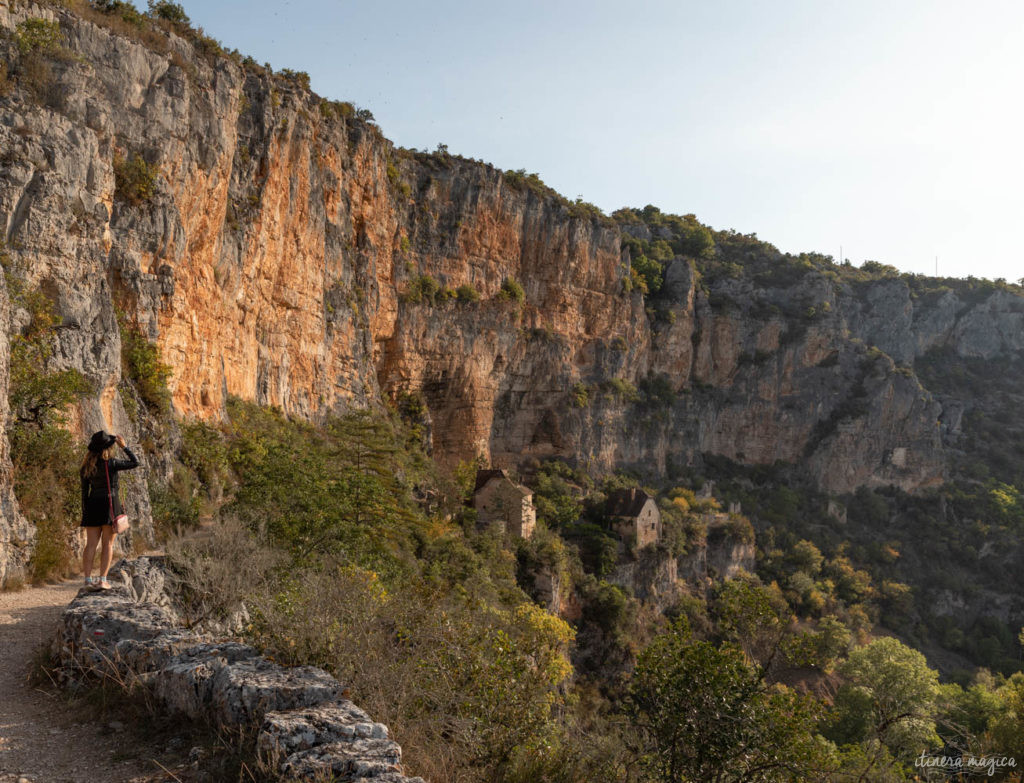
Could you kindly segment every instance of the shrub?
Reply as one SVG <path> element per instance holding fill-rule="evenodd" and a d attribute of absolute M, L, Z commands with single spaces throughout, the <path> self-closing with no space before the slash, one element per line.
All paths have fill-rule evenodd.
<path fill-rule="evenodd" d="M 575 218 L 586 219 L 595 219 L 603 220 L 607 218 L 603 210 L 599 207 L 592 203 L 584 201 L 580 196 L 568 205 L 568 211 L 570 215 Z"/>
<path fill-rule="evenodd" d="M 641 398 L 635 385 L 628 380 L 616 377 L 605 382 L 605 388 L 608 393 L 619 400 L 625 402 L 636 402 Z"/>
<path fill-rule="evenodd" d="M 53 82 L 53 73 L 48 58 L 62 56 L 63 50 L 60 44 L 60 29 L 58 23 L 36 18 L 23 21 L 17 25 L 14 37 L 21 57 L 17 68 L 18 84 L 38 102 L 50 103 L 50 89 Z M 12 85 L 8 83 L 5 92 L 10 92 Z M 4 87 L 0 84 L 0 91 L 4 91 Z"/>
<path fill-rule="evenodd" d="M 270 650 L 275 659 L 287 664 L 314 662 L 351 686 L 354 698 L 378 719 L 387 723 L 409 753 L 403 760 L 410 770 L 434 780 L 502 780 L 518 749 L 542 754 L 550 736 L 552 715 L 565 701 L 560 691 L 572 669 L 565 654 L 574 634 L 567 624 L 528 602 L 507 610 L 497 610 L 448 590 L 424 589 L 388 590 L 375 573 L 347 562 L 330 561 L 321 568 L 284 575 L 273 593 L 256 599 L 255 643 Z"/>
<path fill-rule="evenodd" d="M 321 115 L 325 120 L 331 120 L 336 118 L 338 114 L 333 102 L 323 99 L 320 103 L 318 108 Z"/>
<path fill-rule="evenodd" d="M 398 170 L 394 163 L 389 161 L 386 166 L 386 173 L 389 183 L 396 188 L 401 178 Z"/>
<path fill-rule="evenodd" d="M 518 190 L 527 189 L 544 194 L 548 189 L 537 173 L 532 173 L 528 174 L 524 168 L 517 170 L 510 170 L 503 173 L 503 179 L 507 185 Z"/>
<path fill-rule="evenodd" d="M 201 502 L 195 477 L 181 465 L 177 465 L 172 473 L 171 479 L 164 484 L 153 480 L 149 481 L 149 495 L 153 522 L 158 538 L 163 538 L 198 526 L 200 519 Z"/>
<path fill-rule="evenodd" d="M 439 303 L 439 298 L 443 299 L 442 295 L 442 287 L 434 278 L 428 275 L 420 275 L 413 280 L 405 293 L 402 297 L 403 301 L 415 304 L 427 304 L 434 305 Z"/>
<path fill-rule="evenodd" d="M 656 294 L 661 288 L 663 281 L 663 266 L 657 261 L 649 258 L 642 254 L 632 260 L 632 268 L 639 277 L 641 285 L 640 288 L 644 293 Z M 635 284 L 637 279 L 633 278 Z"/>
<path fill-rule="evenodd" d="M 348 102 L 334 101 L 323 99 L 320 104 L 320 110 L 321 114 L 324 118 L 329 120 L 335 118 L 350 119 L 355 116 L 356 110 L 353 104 Z"/>
<path fill-rule="evenodd" d="M 60 322 L 52 302 L 40 289 L 27 289 L 21 279 L 12 274 L 5 274 L 12 305 L 27 311 L 29 318 L 23 328 L 10 336 L 9 395 L 12 423 L 41 429 L 64 424 L 66 408 L 80 396 L 91 391 L 91 386 L 78 370 L 49 371 L 48 366 L 53 353 L 53 339 Z"/>
<path fill-rule="evenodd" d="M 640 209 L 625 208 L 616 211 L 612 217 L 621 224 L 633 224 L 642 223 L 650 228 L 667 229 L 671 237 L 667 242 L 672 252 L 701 259 L 709 259 L 713 257 L 716 244 L 714 235 L 708 227 L 700 223 L 692 213 L 682 216 L 664 213 L 652 204 Z M 663 261 L 668 259 L 656 254 L 650 257 Z"/>
<path fill-rule="evenodd" d="M 147 339 L 137 327 L 121 325 L 122 366 L 128 377 L 133 382 L 146 405 L 155 413 L 162 415 L 169 413 L 171 399 L 167 384 L 173 371 L 170 366 L 162 362 L 158 347 Z"/>
<path fill-rule="evenodd" d="M 639 391 L 646 405 L 653 407 L 671 407 L 675 401 L 676 396 L 674 387 L 669 376 L 663 373 L 651 373 L 641 382 Z"/>
<path fill-rule="evenodd" d="M 498 296 L 499 300 L 521 303 L 525 301 L 525 292 L 522 286 L 515 278 L 510 276 L 503 280 Z"/>
<path fill-rule="evenodd" d="M 220 42 L 208 36 L 202 34 L 201 31 L 193 31 L 191 38 L 197 52 L 204 56 L 208 62 L 214 63 L 219 58 L 226 57 L 227 53 Z"/>
<path fill-rule="evenodd" d="M 590 403 L 589 394 L 589 390 L 587 386 L 581 382 L 576 382 L 573 386 L 571 392 L 571 401 L 574 408 L 584 408 Z"/>
<path fill-rule="evenodd" d="M 399 432 L 393 420 L 363 412 L 332 420 L 322 429 L 286 420 L 282 415 L 229 399 L 228 458 L 239 483 L 227 511 L 255 528 L 264 526 L 271 540 L 292 553 L 297 561 L 304 561 L 316 555 L 342 552 L 380 573 L 393 573 L 406 568 L 405 547 L 395 541 L 408 539 L 417 528 L 412 495 L 405 482 L 426 475 L 421 467 L 411 462 L 403 464 L 398 456 L 408 447 L 407 433 Z M 391 531 L 388 537 L 378 535 L 384 527 Z"/>
<path fill-rule="evenodd" d="M 121 20 L 138 28 L 143 28 L 146 23 L 145 17 L 129 2 L 125 2 L 122 0 L 93 0 L 93 5 L 97 10 L 106 14 L 119 17 Z"/>
<path fill-rule="evenodd" d="M 50 63 L 39 54 L 32 54 L 22 59 L 18 71 L 18 83 L 38 104 L 51 104 L 52 88 L 54 81 L 53 73 Z"/>
<path fill-rule="evenodd" d="M 149 0 L 148 7 L 150 15 L 155 18 L 167 21 L 171 23 L 180 30 L 184 30 L 190 27 L 191 21 L 180 4 L 172 2 L 169 0 Z"/>
<path fill-rule="evenodd" d="M 58 22 L 37 18 L 31 18 L 17 24 L 15 35 L 15 39 L 20 53 L 24 56 L 34 54 L 54 54 L 60 50 L 60 28 Z"/>
<path fill-rule="evenodd" d="M 462 284 L 457 288 L 455 292 L 457 300 L 461 303 L 471 303 L 479 301 L 480 295 L 474 286 L 470 284 Z"/>
<path fill-rule="evenodd" d="M 139 154 L 135 154 L 129 159 L 116 154 L 113 161 L 115 180 L 115 197 L 134 206 L 138 206 L 151 200 L 156 192 L 156 180 L 160 172 L 159 166 L 155 164 L 148 164 Z"/>
<path fill-rule="evenodd" d="M 80 485 L 74 468 L 80 460 L 81 454 L 69 432 L 53 424 L 40 428 L 17 424 L 8 430 L 12 468 L 14 492 L 22 512 L 35 527 L 36 537 L 29 567 L 32 579 L 37 581 L 68 574 L 75 559 L 75 545 L 80 514 Z"/>
<path fill-rule="evenodd" d="M 196 421 L 182 425 L 182 447 L 180 457 L 183 464 L 194 472 L 200 481 L 209 489 L 224 485 L 230 472 L 227 448 L 223 433 L 203 422 Z"/>
<path fill-rule="evenodd" d="M 283 69 L 279 72 L 283 77 L 305 90 L 310 90 L 310 78 L 308 73 L 303 71 L 295 71 L 291 69 Z"/>
<path fill-rule="evenodd" d="M 192 627 L 210 620 L 224 621 L 241 609 L 251 596 L 271 593 L 280 577 L 281 553 L 271 548 L 259 534 L 254 533 L 233 518 L 211 525 L 206 536 L 172 535 L 165 546 L 171 576 L 186 625 Z"/>
<path fill-rule="evenodd" d="M 48 366 L 53 353 L 53 341 L 59 321 L 52 301 L 40 289 L 29 289 L 13 271 L 13 263 L 0 246 L 0 254 L 12 307 L 27 311 L 29 317 L 24 326 L 10 336 L 9 401 L 11 411 L 7 431 L 10 447 L 14 491 L 22 512 L 35 527 L 36 537 L 30 565 L 31 577 L 37 581 L 68 572 L 73 559 L 79 513 L 79 482 L 73 468 L 80 456 L 67 429 L 67 408 L 81 395 L 90 391 L 90 385 L 77 370 L 50 371 Z"/>

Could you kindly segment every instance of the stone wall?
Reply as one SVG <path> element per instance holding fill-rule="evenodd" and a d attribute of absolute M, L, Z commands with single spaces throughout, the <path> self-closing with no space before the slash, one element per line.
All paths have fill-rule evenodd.
<path fill-rule="evenodd" d="M 425 783 L 422 779 L 402 776 L 400 747 L 391 739 L 388 728 L 343 697 L 344 687 L 324 670 L 309 666 L 285 668 L 262 657 L 254 648 L 237 642 L 218 640 L 182 628 L 167 590 L 160 558 L 145 557 L 118 563 L 111 573 L 111 591 L 81 591 L 64 613 L 54 646 L 64 683 L 99 677 L 115 677 L 120 682 L 142 681 L 165 710 L 225 728 L 255 730 L 258 754 L 290 779 L 356 781 L 363 783 Z"/>

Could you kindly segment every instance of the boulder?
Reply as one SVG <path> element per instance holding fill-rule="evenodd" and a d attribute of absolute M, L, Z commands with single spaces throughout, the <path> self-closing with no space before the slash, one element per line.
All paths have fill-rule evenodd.
<path fill-rule="evenodd" d="M 390 739 L 390 734 L 387 726 L 373 721 L 368 714 L 348 700 L 333 703 L 326 703 L 307 709 L 292 710 L 283 712 L 269 712 L 265 715 L 257 740 L 261 752 L 288 755 L 320 745 L 368 739 Z"/>
<path fill-rule="evenodd" d="M 290 778 L 301 780 L 323 780 L 325 775 L 329 773 L 343 780 L 368 778 L 377 781 L 389 773 L 400 773 L 401 748 L 391 740 L 368 739 L 354 741 L 350 743 L 342 742 L 319 746 L 292 754 L 281 764 L 281 771 Z M 399 777 L 394 779 L 405 781 L 409 779 Z"/>
<path fill-rule="evenodd" d="M 307 666 L 286 668 L 262 658 L 252 658 L 218 668 L 214 675 L 211 695 L 210 708 L 217 722 L 225 726 L 246 725 L 259 722 L 267 712 L 309 707 L 336 700 L 342 696 L 342 685 L 322 669 Z"/>

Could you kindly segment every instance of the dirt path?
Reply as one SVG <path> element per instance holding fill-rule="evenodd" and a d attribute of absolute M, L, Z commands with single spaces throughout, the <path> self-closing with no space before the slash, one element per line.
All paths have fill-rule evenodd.
<path fill-rule="evenodd" d="M 27 675 L 39 646 L 54 635 L 61 612 L 77 594 L 81 583 L 77 581 L 0 593 L 0 783 L 97 783 L 134 783 L 172 778 L 154 777 L 155 765 L 146 762 L 146 750 L 107 724 L 77 720 L 73 708 L 62 694 L 54 690 L 35 688 L 28 684 Z"/>

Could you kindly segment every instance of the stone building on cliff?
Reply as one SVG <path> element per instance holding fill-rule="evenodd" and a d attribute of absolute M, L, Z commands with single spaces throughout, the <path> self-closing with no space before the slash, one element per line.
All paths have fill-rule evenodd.
<path fill-rule="evenodd" d="M 536 514 L 533 502 L 533 492 L 525 486 L 515 483 L 504 470 L 478 470 L 473 497 L 473 505 L 478 515 L 478 524 L 482 526 L 497 526 L 508 534 L 525 539 L 531 538 L 536 524 Z"/>
<path fill-rule="evenodd" d="M 654 500 L 642 490 L 637 488 L 618 490 L 610 494 L 606 502 L 605 510 L 607 515 L 612 521 L 612 525 L 623 544 L 634 545 L 638 549 L 658 541 L 660 536 L 660 512 Z"/>

